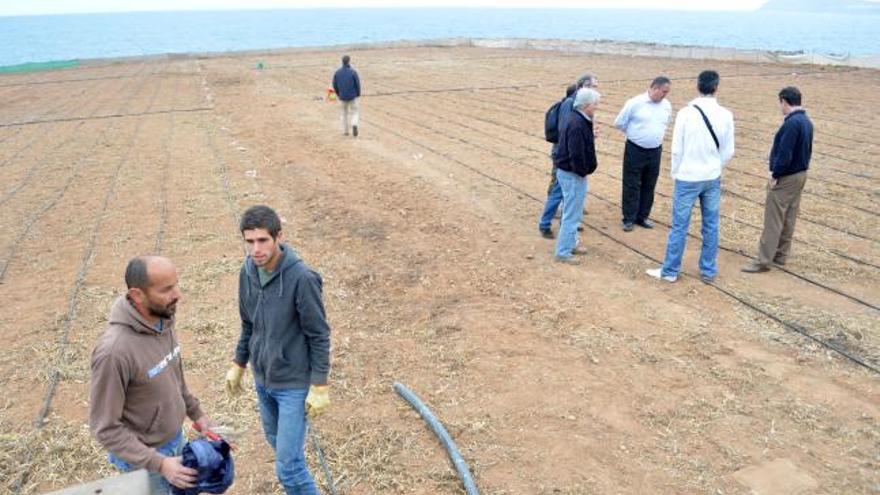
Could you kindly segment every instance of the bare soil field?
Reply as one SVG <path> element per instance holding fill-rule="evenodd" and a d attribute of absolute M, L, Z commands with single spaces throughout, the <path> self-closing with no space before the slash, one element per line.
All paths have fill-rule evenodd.
<path fill-rule="evenodd" d="M 324 278 L 324 298 L 333 332 L 332 408 L 312 425 L 340 494 L 463 494 L 443 450 L 423 422 L 391 389 L 398 380 L 420 395 L 451 432 L 485 494 L 880 494 L 880 164 L 879 160 L 880 72 L 874 70 L 472 48 L 409 47 L 355 50 L 350 53 L 363 82 L 360 138 L 343 138 L 336 105 L 322 99 L 341 53 L 317 50 L 87 64 L 72 70 L 0 76 L 0 333 L 7 345 L 0 359 L 0 493 L 36 494 L 113 474 L 100 447 L 90 437 L 87 424 L 90 351 L 115 297 L 122 293 L 125 262 L 136 254 L 161 253 L 178 263 L 184 297 L 177 317 L 189 385 L 215 419 L 239 432 L 235 494 L 279 493 L 271 450 L 262 436 L 254 394 L 228 399 L 222 380 L 238 335 L 237 274 L 244 255 L 236 219 L 247 206 L 265 202 L 280 211 L 287 240 Z M 664 157 L 653 215 L 659 228 L 625 233 L 619 229 L 623 136 L 610 125 L 625 100 L 645 90 L 651 78 L 661 73 L 673 78 L 671 101 L 675 111 L 695 96 L 695 76 L 707 67 L 722 74 L 719 100 L 736 114 L 736 154 L 723 176 L 720 277 L 709 286 L 698 279 L 699 211 L 695 212 L 682 277 L 676 285 L 657 282 L 643 274 L 663 257 L 671 209 L 668 153 Z M 577 268 L 552 262 L 553 244 L 536 231 L 550 171 L 549 146 L 543 139 L 543 113 L 571 81 L 589 69 L 600 76 L 599 169 L 590 179 L 582 241 L 590 253 Z M 813 160 L 789 264 L 758 276 L 738 272 L 755 252 L 762 222 L 767 153 L 781 119 L 775 93 L 789 83 L 800 87 L 816 129 Z M 325 493 L 327 484 L 311 443 L 306 451 Z"/>

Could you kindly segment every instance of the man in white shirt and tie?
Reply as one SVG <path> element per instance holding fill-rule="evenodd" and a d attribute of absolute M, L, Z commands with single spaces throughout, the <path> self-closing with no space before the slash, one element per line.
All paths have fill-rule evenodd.
<path fill-rule="evenodd" d="M 653 228 L 654 224 L 649 218 L 654 198 L 654 190 L 659 175 L 662 152 L 662 143 L 671 114 L 671 104 L 666 98 L 670 90 L 671 81 L 666 76 L 658 76 L 651 83 L 647 91 L 628 100 L 616 118 L 614 125 L 626 134 L 626 139 L 623 162 L 622 209 L 622 229 L 628 233 L 637 225 L 649 229 Z"/>
<path fill-rule="evenodd" d="M 695 203 L 699 198 L 702 218 L 702 245 L 699 266 L 701 280 L 707 283 L 713 282 L 717 274 L 717 258 L 721 187 L 720 180 L 722 169 L 734 155 L 734 122 L 732 113 L 717 102 L 715 96 L 720 80 L 719 73 L 708 69 L 699 74 L 697 86 L 700 96 L 678 111 L 675 121 L 672 139 L 671 172 L 674 182 L 672 224 L 668 237 L 666 252 L 662 267 L 648 270 L 649 275 L 667 282 L 675 282 L 678 278 L 687 237 L 691 213 Z"/>

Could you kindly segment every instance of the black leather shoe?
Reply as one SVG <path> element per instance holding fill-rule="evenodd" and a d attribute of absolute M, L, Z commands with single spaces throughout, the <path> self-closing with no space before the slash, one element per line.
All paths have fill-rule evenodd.
<path fill-rule="evenodd" d="M 549 228 L 539 228 L 539 230 L 542 236 L 543 237 L 547 239 L 554 239 L 555 237 L 553 231 Z"/>
<path fill-rule="evenodd" d="M 358 137 L 359 134 L 358 127 L 359 126 L 356 125 L 352 126 L 352 133 L 353 137 Z"/>
<path fill-rule="evenodd" d="M 630 222 L 623 222 L 622 225 L 622 230 L 625 232 L 631 232 L 634 228 L 634 224 Z"/>
<path fill-rule="evenodd" d="M 639 221 L 635 222 L 637 226 L 638 225 L 646 229 L 653 229 L 655 225 L 655 224 L 652 220 L 648 219 L 646 219 Z"/>

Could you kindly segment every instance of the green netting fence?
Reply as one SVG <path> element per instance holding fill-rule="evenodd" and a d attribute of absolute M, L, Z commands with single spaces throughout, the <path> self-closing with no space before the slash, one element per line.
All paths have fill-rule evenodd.
<path fill-rule="evenodd" d="M 0 74 L 7 73 L 17 73 L 41 71 L 56 70 L 80 66 L 78 60 L 62 60 L 60 61 L 56 61 L 32 63 L 26 63 L 4 66 L 0 66 Z"/>

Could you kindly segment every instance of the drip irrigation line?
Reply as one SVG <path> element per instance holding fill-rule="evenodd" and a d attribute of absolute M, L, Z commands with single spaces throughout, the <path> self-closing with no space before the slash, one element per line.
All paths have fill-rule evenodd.
<path fill-rule="evenodd" d="M 713 282 L 708 285 L 750 309 L 809 339 L 859 365 L 880 375 L 880 368 L 854 355 L 848 351 L 811 334 L 806 327 L 783 319 L 775 314 L 765 310 Z M 392 129 L 373 122 L 371 125 L 403 140 L 425 149 L 451 162 L 458 164 L 474 173 L 511 190 L 538 203 L 542 204 L 543 200 L 505 181 L 490 175 L 447 154 L 432 148 L 418 141 L 411 139 Z M 580 222 L 585 226 L 629 250 L 659 264 L 660 261 L 648 254 L 624 242 L 596 227 L 586 222 Z M 687 274 L 681 274 L 687 277 L 692 277 Z"/>
<path fill-rule="evenodd" d="M 0 128 L 30 125 L 36 125 L 50 123 L 88 120 L 109 119 L 114 118 L 135 117 L 151 115 L 157 115 L 169 113 L 179 113 L 198 112 L 213 111 L 214 107 L 197 107 L 193 108 L 170 109 L 129 113 L 125 114 L 121 113 L 86 117 L 69 117 L 53 119 L 27 121 L 8 123 L 0 123 Z"/>
<path fill-rule="evenodd" d="M 873 189 L 852 184 L 843 183 L 821 177 L 811 176 L 810 181 L 834 185 L 842 188 L 854 190 L 874 195 L 877 192 Z M 523 107 L 521 102 L 513 100 L 507 100 L 522 111 L 539 115 L 541 120 L 543 120 L 544 110 L 533 110 Z M 750 172 L 731 166 L 724 167 L 737 173 L 766 180 L 766 175 L 761 175 Z M 491 110 L 506 111 L 505 109 L 488 107 L 488 103 L 484 100 L 474 97 L 479 102 L 483 104 L 481 108 L 486 108 Z M 528 132 L 512 126 L 503 126 L 530 136 L 530 137 L 536 137 Z M 739 144 L 736 149 L 744 149 L 756 152 L 758 156 L 762 156 L 760 151 L 749 148 Z M 597 122 L 607 127 L 614 128 L 612 123 L 597 120 Z M 804 191 L 804 194 L 814 194 L 810 191 Z M 830 168 L 832 170 L 838 171 L 840 169 Z M 755 158 L 753 157 L 744 157 L 747 158 Z"/>
<path fill-rule="evenodd" d="M 118 79 L 135 78 L 139 76 L 139 74 L 135 74 L 133 75 L 126 75 L 108 76 L 85 78 L 64 79 L 43 81 L 36 81 L 17 83 L 0 84 L 0 87 L 27 86 L 68 83 L 77 82 L 102 81 L 103 80 Z"/>
<path fill-rule="evenodd" d="M 847 158 L 837 155 L 819 150 L 814 146 L 813 153 L 814 155 L 827 157 L 833 159 L 873 168 L 878 166 L 870 162 L 866 162 Z M 822 167 L 839 173 L 864 179 L 874 179 L 873 176 L 834 167 L 827 165 L 822 166 Z M 524 107 L 522 101 L 512 100 L 505 100 L 527 112 L 544 115 L 545 110 L 533 110 L 527 107 Z M 743 122 L 736 122 L 737 129 L 744 128 L 763 135 L 776 132 L 772 130 L 765 131 L 754 129 Z M 759 150 L 738 144 L 737 150 L 744 149 L 750 151 L 755 152 L 757 157 L 766 157 L 766 150 Z M 612 122 L 598 121 L 604 125 L 614 127 Z M 857 189 L 871 192 L 873 190 L 857 188 L 853 186 L 848 186 Z M 612 107 L 618 107 L 618 105 L 612 105 Z M 604 98 L 607 93 L 603 93 Z M 622 102 L 619 107 L 623 106 Z"/>
<path fill-rule="evenodd" d="M 11 199 L 23 188 L 27 185 L 36 174 L 37 170 L 47 163 L 48 159 L 44 154 L 44 157 L 31 166 L 22 181 L 12 188 L 7 190 L 5 194 L 0 199 L 0 207 Z M 57 144 L 50 150 L 46 152 L 46 156 L 58 150 L 63 148 L 77 137 L 80 129 L 85 123 L 85 121 L 79 121 L 72 130 L 69 136 Z M 28 143 L 7 160 L 0 164 L 1 167 L 13 159 L 18 157 L 23 152 L 32 148 L 34 143 L 49 133 L 49 127 L 42 127 L 42 133 L 37 135 Z M 100 110 L 102 105 L 99 101 L 89 115 L 94 115 Z"/>
<path fill-rule="evenodd" d="M 873 216 L 878 216 L 878 213 L 869 209 L 847 203 L 842 203 L 825 195 L 808 190 L 804 190 L 804 194 L 815 196 L 842 206 L 851 208 Z M 874 194 L 877 192 L 871 189 L 849 184 L 840 183 L 819 177 L 811 176 L 810 180 L 819 182 L 832 184 L 843 188 L 866 192 Z M 746 171 L 733 166 L 727 166 L 726 169 L 742 175 L 759 178 L 763 181 L 767 179 L 766 175 L 762 175 Z M 498 123 L 470 115 L 467 115 L 471 118 L 513 130 L 534 137 L 532 134 L 515 127 Z M 737 148 L 756 151 L 740 144 Z M 610 123 L 600 121 L 602 125 L 614 127 Z M 477 102 L 486 103 L 478 99 Z M 488 108 L 484 105 L 483 108 Z"/>
<path fill-rule="evenodd" d="M 2 283 L 9 267 L 17 255 L 17 247 L 21 240 L 25 238 L 30 232 L 33 227 L 42 216 L 56 205 L 66 193 L 73 181 L 79 174 L 84 162 L 91 157 L 93 151 L 98 145 L 105 134 L 109 132 L 110 126 L 107 126 L 100 135 L 93 143 L 87 152 L 81 155 L 75 163 L 73 172 L 67 179 L 62 187 L 58 190 L 53 198 L 48 201 L 38 210 L 34 212 L 26 222 L 22 231 L 10 247 L 6 256 L 1 270 L 0 268 L 0 283 Z M 144 77 L 131 93 L 131 96 L 137 95 L 143 88 L 147 81 Z"/>
<path fill-rule="evenodd" d="M 31 149 L 35 143 L 48 134 L 50 129 L 49 127 L 43 127 L 40 134 L 35 134 L 29 141 L 12 155 L 0 162 L 0 169 L 10 163 L 23 153 Z M 40 114 L 38 118 L 42 118 L 51 113 L 56 112 L 69 106 L 72 107 L 72 103 L 78 103 L 70 99 L 69 101 L 55 108 L 51 108 L 42 114 Z M 95 115 L 100 107 L 100 104 L 92 111 L 91 115 Z M 20 127 L 15 129 L 21 131 Z M 81 94 L 85 92 L 84 90 Z"/>
<path fill-rule="evenodd" d="M 68 299 L 68 308 L 62 326 L 57 357 L 55 361 L 57 365 L 52 369 L 47 390 L 36 420 L 34 426 L 37 431 L 43 428 L 60 379 L 60 373 L 59 369 L 66 361 L 65 354 L 73 322 L 76 318 L 78 297 L 94 259 L 94 250 L 98 234 L 101 229 L 109 202 L 114 195 L 120 172 L 126 162 L 125 155 L 119 160 L 92 229 L 80 267 Z M 15 493 L 19 495 L 30 474 L 29 467 L 16 482 Z M 127 150 L 134 143 L 143 121 L 137 120 Z M 157 84 L 148 106 L 152 106 L 158 93 L 160 85 Z M 29 466 L 33 457 L 33 450 L 29 450 L 27 458 L 23 465 Z"/>
<path fill-rule="evenodd" d="M 155 239 L 154 250 L 155 254 L 161 254 L 164 246 L 164 242 L 167 219 L 167 196 L 168 198 L 167 186 L 169 171 L 171 164 L 171 144 L 173 140 L 175 127 L 174 114 L 168 112 L 168 129 L 163 143 L 165 152 L 160 180 L 159 203 L 159 219 L 157 231 Z M 172 94 L 179 96 L 180 78 L 176 78 Z"/>
<path fill-rule="evenodd" d="M 824 228 L 876 243 L 880 240 L 861 234 L 851 232 L 847 230 L 836 227 L 817 220 L 813 220 L 808 217 L 803 217 L 803 221 L 815 224 Z M 456 121 L 451 121 L 447 121 L 454 124 L 492 137 L 498 139 L 496 136 L 481 130 Z M 498 126 L 516 130 L 525 134 L 525 132 L 510 126 L 486 120 L 479 117 L 474 117 L 469 115 L 468 117 Z M 734 192 L 728 188 L 724 190 L 734 196 L 762 206 L 763 204 L 741 194 Z M 402 119 L 407 120 L 415 125 L 425 127 L 424 123 L 414 121 L 405 117 L 397 117 Z M 519 147 L 531 150 L 546 157 L 545 153 L 518 145 Z M 516 160 L 516 158 L 502 155 L 498 155 L 504 158 Z M 472 144 L 471 142 L 455 138 L 466 144 Z M 606 152 L 598 152 L 610 157 L 614 156 Z M 835 204 L 847 205 L 831 200 Z M 435 113 L 438 118 L 443 117 Z M 489 150 L 491 153 L 495 150 Z M 767 179 L 763 176 L 762 179 Z M 846 258 L 851 259 L 851 257 Z"/>
<path fill-rule="evenodd" d="M 308 432 L 309 430 L 309 436 L 313 447 L 317 455 L 320 464 L 321 464 L 331 495 L 338 495 L 333 478 L 324 454 L 319 442 L 317 433 L 313 425 L 309 425 Z"/>
<path fill-rule="evenodd" d="M 405 117 L 396 116 L 384 110 L 378 110 L 393 118 L 397 118 L 425 128 L 433 133 L 442 135 L 449 139 L 457 141 L 469 146 L 480 149 L 496 156 L 523 166 L 534 169 L 533 166 L 520 160 L 516 157 L 504 155 L 488 147 L 460 138 L 451 135 L 443 131 L 415 121 Z M 781 269 L 785 272 L 815 286 L 846 298 L 856 303 L 878 311 L 880 311 L 880 306 L 873 304 L 835 288 L 831 287 L 800 274 L 798 274 L 788 269 Z M 748 259 L 754 260 L 756 258 L 740 250 L 728 247 L 719 244 L 719 248 L 726 251 L 746 257 Z M 593 193 L 591 195 L 601 199 L 610 204 L 619 208 L 620 205 Z M 602 171 L 602 174 L 617 180 L 621 179 L 606 172 Z M 661 221 L 657 222 L 671 229 L 671 226 Z M 697 240 L 697 237 L 688 232 L 688 236 Z M 663 194 L 660 194 L 660 196 L 669 197 Z M 456 124 L 465 127 L 463 124 Z"/>

